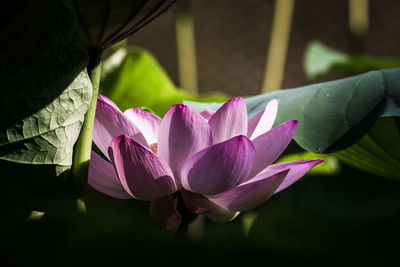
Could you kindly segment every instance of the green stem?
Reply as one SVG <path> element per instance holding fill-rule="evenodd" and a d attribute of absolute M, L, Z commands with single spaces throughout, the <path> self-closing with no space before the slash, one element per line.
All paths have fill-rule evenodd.
<path fill-rule="evenodd" d="M 101 70 L 101 54 L 95 52 L 90 58 L 88 66 L 88 72 L 92 83 L 93 91 L 89 109 L 85 115 L 85 119 L 79 137 L 75 146 L 72 170 L 73 189 L 77 198 L 81 199 L 85 197 L 86 193 L 88 175 L 89 163 L 91 154 L 93 130 L 97 99 L 99 89 Z"/>

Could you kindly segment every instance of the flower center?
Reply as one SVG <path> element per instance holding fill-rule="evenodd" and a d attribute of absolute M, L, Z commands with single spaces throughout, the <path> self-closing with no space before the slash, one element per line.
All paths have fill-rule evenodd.
<path fill-rule="evenodd" d="M 156 154 L 157 154 L 157 150 L 158 152 L 157 147 L 157 143 L 154 143 L 150 145 L 150 150 L 154 152 Z"/>

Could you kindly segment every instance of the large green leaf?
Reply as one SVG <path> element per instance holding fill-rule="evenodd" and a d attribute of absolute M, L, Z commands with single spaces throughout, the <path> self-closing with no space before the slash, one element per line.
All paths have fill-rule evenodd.
<path fill-rule="evenodd" d="M 299 126 L 294 138 L 300 146 L 309 151 L 320 153 L 330 153 L 347 148 L 356 143 L 368 130 L 378 117 L 395 116 L 400 116 L 400 81 L 398 77 L 400 73 L 400 69 L 390 69 L 392 70 L 374 71 L 353 77 L 291 89 L 245 98 L 250 118 L 262 110 L 271 99 L 279 99 L 280 103 L 275 125 L 293 119 L 299 120 Z M 219 107 L 221 103 L 195 103 L 187 101 L 186 103 L 199 110 L 208 107 L 214 109 Z"/>
<path fill-rule="evenodd" d="M 160 116 L 164 114 L 171 105 L 181 103 L 185 99 L 197 101 L 224 101 L 228 98 L 221 94 L 217 94 L 198 97 L 200 96 L 191 95 L 183 91 L 176 88 L 176 87 L 159 64 L 151 54 L 141 49 L 135 48 L 120 48 L 103 63 L 103 68 L 100 92 L 109 97 L 123 110 L 134 107 L 145 107 L 150 109 Z"/>
<path fill-rule="evenodd" d="M 362 138 L 358 143 L 347 149 L 334 153 L 340 160 L 364 170 L 377 175 L 389 178 L 400 178 L 400 124 L 399 117 L 386 117 L 378 120 L 368 132 Z"/>
<path fill-rule="evenodd" d="M 308 77 L 313 79 L 322 76 L 333 73 L 359 74 L 373 70 L 392 68 L 400 67 L 400 59 L 382 58 L 378 58 L 362 55 L 352 56 L 330 48 L 317 41 L 311 41 L 306 50 L 304 58 L 304 65 L 305 71 Z"/>
<path fill-rule="evenodd" d="M 2 24 L 1 32 L 7 41 L 0 50 L 0 57 L 3 63 L 0 73 L 0 86 L 2 93 L 0 100 L 0 163 L 2 185 L 1 190 L 1 200 L 9 206 L 18 205 L 23 202 L 30 208 L 44 209 L 48 204 L 53 205 L 64 193 L 68 194 L 69 188 L 67 171 L 72 163 L 73 146 L 78 137 L 85 113 L 88 107 L 92 90 L 91 84 L 85 68 L 88 60 L 87 52 L 80 40 L 74 17 L 61 1 L 21 1 L 11 10 L 8 24 Z"/>

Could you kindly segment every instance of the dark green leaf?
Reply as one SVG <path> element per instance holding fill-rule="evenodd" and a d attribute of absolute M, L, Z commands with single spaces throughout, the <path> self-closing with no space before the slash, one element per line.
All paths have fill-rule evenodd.
<path fill-rule="evenodd" d="M 150 109 L 160 116 L 164 114 L 171 105 L 181 103 L 184 99 L 188 99 L 198 101 L 223 101 L 228 98 L 220 94 L 198 97 L 200 96 L 194 96 L 176 88 L 165 72 L 151 54 L 143 50 L 135 48 L 122 48 L 118 50 L 103 63 L 103 72 L 101 84 L 101 93 L 109 97 L 123 110 L 134 107 L 145 107 Z"/>
<path fill-rule="evenodd" d="M 0 72 L 0 86 L 2 90 L 0 101 L 0 160 L 1 178 L 4 183 L 2 187 L 2 200 L 17 205 L 22 201 L 31 208 L 43 209 L 48 204 L 55 205 L 55 199 L 60 198 L 69 191 L 67 171 L 71 165 L 73 146 L 78 136 L 91 96 L 91 84 L 85 69 L 88 59 L 86 49 L 81 43 L 73 15 L 60 1 L 24 1 L 11 12 L 10 23 L 3 26 L 0 30 L 9 42 L 1 44 L 0 57 L 3 63 Z"/>
<path fill-rule="evenodd" d="M 400 178 L 400 130 L 399 118 L 387 117 L 378 120 L 368 132 L 358 143 L 347 149 L 334 153 L 339 159 L 349 164 L 371 173 L 388 178 Z"/>
<path fill-rule="evenodd" d="M 299 120 L 299 126 L 295 136 L 297 143 L 306 150 L 319 153 L 329 153 L 347 148 L 356 143 L 368 130 L 378 117 L 393 116 L 400 116 L 400 81 L 398 77 L 400 73 L 400 69 L 390 69 L 392 70 L 374 71 L 365 74 L 330 82 L 316 84 L 294 89 L 291 89 L 245 98 L 250 118 L 263 109 L 268 101 L 275 98 L 280 100 L 278 113 L 275 125 L 289 120 L 294 119 Z M 185 102 L 198 110 L 208 107 L 215 109 L 222 104 L 210 104 Z"/>
<path fill-rule="evenodd" d="M 66 4 L 72 9 L 77 16 L 87 41 L 88 49 L 103 50 L 112 45 L 124 39 L 146 25 L 173 5 L 178 0 L 65 0 Z"/>

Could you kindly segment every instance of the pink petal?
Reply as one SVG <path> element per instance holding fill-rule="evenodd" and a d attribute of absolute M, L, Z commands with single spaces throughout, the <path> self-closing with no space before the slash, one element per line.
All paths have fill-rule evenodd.
<path fill-rule="evenodd" d="M 181 191 L 185 205 L 192 213 L 203 214 L 211 220 L 218 222 L 225 222 L 233 220 L 240 212 L 233 212 L 223 208 L 215 204 L 202 196 L 185 190 L 181 190 Z"/>
<path fill-rule="evenodd" d="M 201 194 L 214 195 L 226 191 L 241 183 L 247 178 L 253 164 L 255 152 L 253 145 L 247 137 L 243 136 L 237 136 L 226 141 L 207 148 L 197 153 L 191 157 L 183 167 L 181 175 L 181 182 L 183 187 L 187 190 Z"/>
<path fill-rule="evenodd" d="M 138 128 L 118 109 L 116 105 L 107 98 L 103 96 L 99 95 L 97 102 L 96 112 L 95 116 L 93 136 L 93 140 L 97 146 L 103 153 L 108 158 L 108 148 L 112 140 L 116 137 L 124 134 L 130 137 L 136 141 L 146 146 L 147 146 L 147 142 Z"/>
<path fill-rule="evenodd" d="M 91 154 L 91 158 L 89 167 L 88 182 L 92 187 L 101 192 L 107 195 L 117 198 L 126 199 L 131 197 L 126 191 L 122 185 L 118 177 L 112 164 L 108 162 L 96 153 L 92 151 Z"/>
<path fill-rule="evenodd" d="M 294 135 L 296 131 L 298 123 L 295 119 L 284 123 L 273 128 L 267 132 L 259 136 L 252 141 L 256 150 L 256 154 L 253 167 L 250 173 L 249 178 L 253 177 L 272 163 L 279 157 L 286 148 L 290 142 Z"/>
<path fill-rule="evenodd" d="M 200 116 L 201 115 L 207 120 L 208 120 L 213 116 L 215 112 L 208 108 L 200 112 Z"/>
<path fill-rule="evenodd" d="M 141 200 L 150 200 L 162 197 L 174 193 L 177 189 L 172 172 L 166 163 L 165 163 L 155 154 L 129 137 L 123 135 L 114 139 L 111 143 L 109 149 L 109 155 L 124 188 L 129 193 L 134 197 Z"/>
<path fill-rule="evenodd" d="M 263 171 L 260 175 L 267 172 L 276 172 L 283 171 L 289 169 L 289 172 L 284 180 L 275 193 L 279 192 L 285 189 L 291 185 L 302 177 L 311 169 L 315 166 L 324 161 L 321 159 L 316 159 L 314 160 L 303 160 L 287 162 L 271 165 Z"/>
<path fill-rule="evenodd" d="M 98 94 L 97 98 L 98 102 L 99 100 L 108 104 L 112 106 L 116 109 L 119 110 L 118 106 L 109 98 L 103 95 L 99 94 Z"/>
<path fill-rule="evenodd" d="M 269 101 L 265 109 L 261 111 L 252 118 L 250 120 L 248 124 L 248 130 L 247 137 L 251 140 L 252 140 L 271 129 L 274 123 L 277 114 L 279 101 L 278 99 L 274 99 L 270 101 Z"/>
<path fill-rule="evenodd" d="M 247 135 L 248 120 L 247 117 L 247 109 L 245 103 L 241 97 L 237 97 L 228 101 L 219 109 L 214 114 L 209 121 L 209 123 L 213 136 L 214 144 L 222 142 L 235 136 L 242 135 Z"/>
<path fill-rule="evenodd" d="M 161 120 L 159 117 L 151 113 L 141 109 L 131 108 L 133 109 L 129 109 L 124 112 L 125 116 L 135 125 L 137 126 L 145 138 L 148 144 L 150 145 L 156 143 L 158 139 L 159 127 Z"/>
<path fill-rule="evenodd" d="M 179 178 L 182 167 L 188 158 L 199 151 L 211 145 L 212 145 L 212 138 L 211 131 L 207 122 L 200 114 L 190 107 L 180 104 L 171 107 L 163 118 L 160 125 L 160 134 L 158 142 L 158 155 L 167 162 L 173 171 L 175 177 L 179 182 Z"/>
<path fill-rule="evenodd" d="M 166 229 L 175 232 L 177 231 L 182 221 L 181 217 L 179 213 L 176 209 L 176 202 L 171 195 L 165 197 L 159 198 L 151 201 L 150 210 L 150 214 L 151 218 L 160 222 L 164 225 Z"/>
<path fill-rule="evenodd" d="M 216 204 L 224 208 L 228 209 L 232 211 L 242 211 L 251 209 L 259 205 L 271 197 L 278 188 L 283 181 L 289 170 L 285 170 L 279 172 L 262 174 L 254 178 L 227 191 L 217 195 L 213 196 L 207 196 L 207 198 Z"/>

